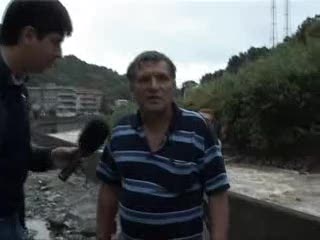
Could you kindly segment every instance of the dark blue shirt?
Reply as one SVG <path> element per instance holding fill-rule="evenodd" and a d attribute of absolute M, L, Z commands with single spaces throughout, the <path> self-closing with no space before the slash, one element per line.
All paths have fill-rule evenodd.
<path fill-rule="evenodd" d="M 105 184 L 118 184 L 122 188 L 119 208 L 123 238 L 128 239 L 202 239 L 203 224 L 202 219 L 203 211 L 202 207 L 203 191 L 209 195 L 229 189 L 229 185 L 222 156 L 220 147 L 211 133 L 202 117 L 197 113 L 178 108 L 174 104 L 174 115 L 167 133 L 167 138 L 161 149 L 155 152 L 151 152 L 145 136 L 139 114 L 126 117 L 113 129 L 110 145 L 105 148 L 102 158 L 97 168 L 97 175 Z"/>
<path fill-rule="evenodd" d="M 0 218 L 9 216 L 17 213 L 23 204 L 23 185 L 26 179 L 28 170 L 39 171 L 44 171 L 51 167 L 50 158 L 50 149 L 31 148 L 30 141 L 30 131 L 27 102 L 28 96 L 25 85 L 15 85 L 12 81 L 12 75 L 10 70 L 0 56 Z"/>

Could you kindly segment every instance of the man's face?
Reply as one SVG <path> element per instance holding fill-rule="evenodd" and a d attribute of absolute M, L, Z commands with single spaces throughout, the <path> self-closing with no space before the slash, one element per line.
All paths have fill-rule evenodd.
<path fill-rule="evenodd" d="M 62 53 L 61 48 L 61 44 L 64 38 L 60 34 L 56 33 L 50 33 L 44 36 L 43 38 L 39 39 L 35 33 L 29 32 L 27 36 L 24 37 L 23 47 L 24 51 L 25 63 L 27 68 L 26 70 L 31 73 L 40 73 L 53 65 L 57 58 L 61 58 Z"/>
<path fill-rule="evenodd" d="M 164 61 L 157 62 L 148 62 L 142 63 L 137 71 L 136 77 L 133 81 L 131 86 L 136 100 L 138 104 L 140 109 L 145 112 L 163 112 L 170 108 L 173 101 L 174 94 L 175 82 L 173 78 L 170 74 L 168 64 Z"/>

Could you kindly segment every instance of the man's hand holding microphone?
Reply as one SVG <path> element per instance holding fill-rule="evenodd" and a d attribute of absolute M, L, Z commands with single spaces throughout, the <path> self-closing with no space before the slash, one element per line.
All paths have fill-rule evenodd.
<path fill-rule="evenodd" d="M 81 158 L 89 156 L 99 149 L 102 144 L 104 143 L 110 132 L 109 128 L 105 121 L 101 119 L 94 119 L 89 121 L 79 135 L 78 140 L 78 147 L 58 147 L 52 150 L 51 155 L 51 159 L 55 167 L 62 169 L 59 175 L 59 177 L 62 181 L 66 181 L 75 170 L 79 166 L 81 162 Z"/>

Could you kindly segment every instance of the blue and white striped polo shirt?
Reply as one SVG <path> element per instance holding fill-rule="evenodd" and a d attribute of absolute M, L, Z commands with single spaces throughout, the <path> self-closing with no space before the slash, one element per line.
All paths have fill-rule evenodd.
<path fill-rule="evenodd" d="M 122 189 L 119 207 L 123 239 L 202 239 L 203 224 L 202 219 L 203 211 L 202 206 L 203 192 L 209 195 L 228 190 L 229 186 L 220 147 L 201 116 L 194 112 L 185 110 L 174 106 L 174 115 L 169 128 L 166 141 L 162 148 L 156 152 L 151 152 L 146 139 L 139 114 L 126 117 L 114 128 L 109 145 L 105 148 L 102 158 L 97 168 L 97 177 L 107 184 L 118 184 Z"/>

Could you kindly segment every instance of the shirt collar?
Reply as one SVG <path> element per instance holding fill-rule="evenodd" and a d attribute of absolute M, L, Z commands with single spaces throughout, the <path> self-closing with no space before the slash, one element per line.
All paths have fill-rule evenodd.
<path fill-rule="evenodd" d="M 173 102 L 172 105 L 172 109 L 173 113 L 168 130 L 168 133 L 170 133 L 174 132 L 178 125 L 182 115 L 182 112 L 180 108 Z M 141 112 L 138 110 L 133 119 L 132 123 L 132 127 L 137 130 L 141 130 L 143 124 L 141 116 Z"/>
<path fill-rule="evenodd" d="M 2 53 L 0 51 L 0 90 L 2 90 L 6 87 L 12 85 L 16 86 L 20 86 L 24 84 L 28 79 L 28 77 L 26 76 L 18 77 L 14 76 L 14 75 L 8 66 L 4 57 Z"/>
<path fill-rule="evenodd" d="M 24 84 L 27 80 L 28 78 L 27 76 L 17 77 L 15 75 L 11 74 L 11 84 L 16 86 L 20 86 Z"/>
<path fill-rule="evenodd" d="M 0 56 L 0 91 L 3 91 L 6 87 L 10 85 L 11 73 L 10 69 L 8 67 L 5 63 L 3 59 L 1 53 Z"/>

